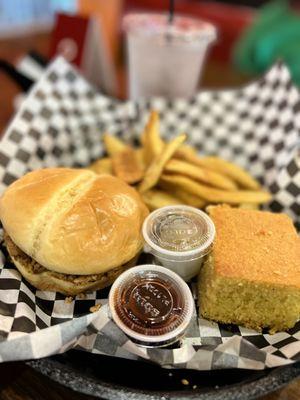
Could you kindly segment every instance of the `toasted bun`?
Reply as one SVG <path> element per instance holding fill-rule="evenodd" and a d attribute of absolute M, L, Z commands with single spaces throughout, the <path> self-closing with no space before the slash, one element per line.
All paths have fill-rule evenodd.
<path fill-rule="evenodd" d="M 20 260 L 12 256 L 11 257 L 15 265 L 23 277 L 36 288 L 42 290 L 59 292 L 65 295 L 72 296 L 92 290 L 99 290 L 111 285 L 120 274 L 127 269 L 135 265 L 136 257 L 125 264 L 101 275 L 98 280 L 88 282 L 79 282 L 64 280 L 59 277 L 55 276 L 49 271 L 45 271 L 37 274 L 30 272 Z"/>
<path fill-rule="evenodd" d="M 33 171 L 11 184 L 0 200 L 0 218 L 7 233 L 18 247 L 48 270 L 66 274 L 86 275 L 103 273 L 126 263 L 134 257 L 141 250 L 143 243 L 141 232 L 142 223 L 148 213 L 147 209 L 136 190 L 117 178 L 109 175 L 97 175 L 92 171 L 81 169 L 55 168 Z"/>

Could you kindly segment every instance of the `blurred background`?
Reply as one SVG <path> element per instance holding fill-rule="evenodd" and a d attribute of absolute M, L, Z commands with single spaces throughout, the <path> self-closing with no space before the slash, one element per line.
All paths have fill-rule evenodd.
<path fill-rule="evenodd" d="M 59 53 L 75 65 L 104 93 L 122 99 L 128 98 L 127 61 L 121 20 L 124 14 L 131 12 L 169 12 L 170 0 L 0 0 L 0 83 L 1 87 L 0 106 L 0 133 L 4 129 L 24 95 L 39 77 L 49 61 Z M 288 64 L 296 84 L 300 84 L 300 1 L 228 0 L 174 0 L 175 15 L 183 14 L 211 22 L 216 28 L 219 36 L 206 57 L 200 88 L 217 88 L 236 87 L 262 74 L 277 60 L 281 59 Z"/>

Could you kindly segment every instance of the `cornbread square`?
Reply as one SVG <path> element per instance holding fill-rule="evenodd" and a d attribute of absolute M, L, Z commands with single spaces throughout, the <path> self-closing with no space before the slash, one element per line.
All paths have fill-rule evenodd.
<path fill-rule="evenodd" d="M 216 227 L 216 238 L 212 252 L 204 264 L 199 275 L 199 301 L 201 315 L 206 318 L 225 323 L 232 323 L 259 330 L 266 327 L 272 333 L 293 327 L 299 318 L 300 314 L 300 239 L 293 225 L 292 221 L 287 215 L 253 210 L 234 208 L 224 205 L 209 207 L 208 211 Z"/>

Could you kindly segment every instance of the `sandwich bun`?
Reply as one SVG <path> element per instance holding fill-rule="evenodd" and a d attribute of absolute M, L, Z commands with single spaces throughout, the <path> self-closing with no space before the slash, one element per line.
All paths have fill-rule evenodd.
<path fill-rule="evenodd" d="M 49 271 L 64 274 L 79 275 L 106 274 L 107 281 L 112 281 L 108 277 L 108 272 L 114 270 L 122 270 L 122 266 L 133 260 L 142 249 L 143 243 L 141 232 L 142 223 L 148 214 L 148 210 L 136 190 L 118 178 L 108 175 L 97 175 L 93 171 L 82 169 L 58 168 L 50 168 L 32 171 L 9 186 L 0 200 L 0 216 L 5 232 L 19 249 Z M 21 262 L 15 258 L 15 264 L 25 278 L 30 279 Z M 38 286 L 47 288 L 47 280 L 43 278 L 43 284 Z M 39 285 L 31 279 L 34 286 Z M 38 276 L 40 281 L 42 273 Z"/>

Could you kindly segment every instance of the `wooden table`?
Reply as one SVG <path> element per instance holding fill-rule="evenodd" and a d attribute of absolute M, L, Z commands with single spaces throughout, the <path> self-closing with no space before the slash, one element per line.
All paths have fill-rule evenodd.
<path fill-rule="evenodd" d="M 0 400 L 35 400 L 39 399 L 50 400 L 56 400 L 72 398 L 74 400 L 89 400 L 93 397 L 77 394 L 53 382 L 34 371 L 22 363 L 9 363 L 0 365 Z M 20 57 L 30 50 L 34 49 L 46 57 L 48 53 L 49 39 L 49 33 L 30 35 L 20 38 L 5 40 L 0 40 L 0 58 L 4 59 L 13 63 Z M 209 62 L 206 67 L 202 83 L 203 87 L 211 87 L 213 88 L 238 86 L 247 82 L 249 78 L 237 73 L 230 68 L 213 62 Z M 6 126 L 13 114 L 13 107 L 12 102 L 19 90 L 4 74 L 0 72 L 0 134 L 4 130 Z M 283 389 L 262 398 L 262 400 L 300 400 L 300 378 L 291 383 Z M 121 85 L 121 97 L 124 97 L 125 89 L 125 81 L 124 74 L 121 69 L 119 78 Z"/>

